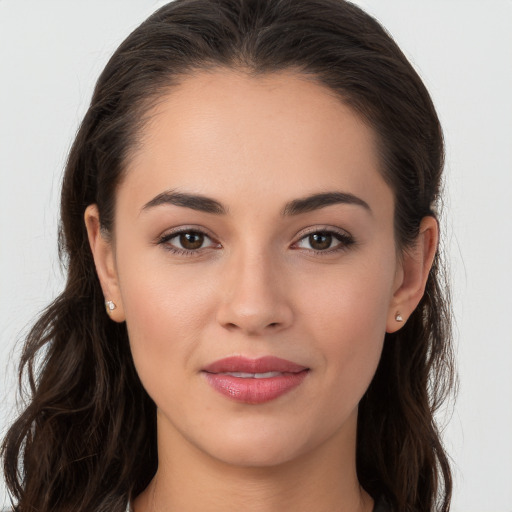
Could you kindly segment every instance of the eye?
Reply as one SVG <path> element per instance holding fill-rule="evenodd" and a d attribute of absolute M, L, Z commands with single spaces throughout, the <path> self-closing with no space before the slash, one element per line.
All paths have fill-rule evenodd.
<path fill-rule="evenodd" d="M 161 237 L 158 241 L 159 244 L 165 245 L 166 249 L 178 254 L 190 254 L 206 248 L 215 247 L 219 247 L 220 245 L 212 240 L 207 234 L 201 231 L 192 229 L 189 229 L 167 234 Z"/>
<path fill-rule="evenodd" d="M 308 234 L 299 240 L 294 246 L 298 248 L 310 250 L 317 252 L 329 252 L 344 249 L 355 242 L 349 234 L 325 230 L 320 231 L 316 231 Z"/>
<path fill-rule="evenodd" d="M 178 245 L 181 249 L 192 250 L 196 250 L 202 247 L 204 243 L 206 238 L 204 234 L 197 232 L 187 232 L 185 233 L 181 233 L 172 238 L 169 241 L 175 240 L 174 244 Z"/>

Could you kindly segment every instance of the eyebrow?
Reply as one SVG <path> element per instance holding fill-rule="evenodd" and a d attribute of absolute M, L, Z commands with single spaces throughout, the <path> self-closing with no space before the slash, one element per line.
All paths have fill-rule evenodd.
<path fill-rule="evenodd" d="M 293 200 L 287 203 L 282 211 L 282 216 L 294 216 L 337 204 L 346 204 L 360 206 L 372 213 L 370 206 L 362 199 L 352 194 L 343 192 L 326 192 L 311 195 L 303 198 Z M 228 209 L 216 200 L 202 195 L 182 192 L 170 191 L 165 191 L 155 197 L 143 206 L 142 211 L 166 204 L 189 208 L 195 210 L 218 215 L 227 215 Z"/>
<path fill-rule="evenodd" d="M 297 199 L 287 203 L 283 210 L 282 215 L 285 216 L 292 216 L 320 209 L 329 206 L 337 204 L 345 204 L 361 206 L 370 213 L 373 213 L 367 202 L 352 194 L 343 192 L 327 192 L 325 193 L 314 194 L 303 198 Z"/>
<path fill-rule="evenodd" d="M 212 214 L 223 215 L 227 213 L 227 209 L 219 202 L 213 199 L 200 195 L 171 191 L 167 191 L 158 195 L 143 206 L 142 211 L 150 209 L 164 204 L 168 204 L 187 208 Z"/>

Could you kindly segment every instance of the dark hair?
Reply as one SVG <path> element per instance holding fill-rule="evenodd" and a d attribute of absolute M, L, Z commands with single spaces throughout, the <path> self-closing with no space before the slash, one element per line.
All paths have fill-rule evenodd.
<path fill-rule="evenodd" d="M 115 193 L 150 106 L 189 73 L 210 68 L 231 68 L 253 75 L 290 69 L 307 75 L 330 88 L 374 129 L 378 137 L 383 175 L 395 195 L 395 227 L 397 246 L 403 250 L 415 242 L 422 217 L 437 214 L 443 162 L 443 140 L 439 121 L 426 88 L 395 42 L 374 19 L 349 2 L 338 0 L 177 0 L 156 11 L 121 44 L 99 78 L 91 102 L 70 153 L 63 182 L 61 210 L 60 255 L 68 270 L 65 291 L 49 306 L 28 335 L 20 366 L 20 387 L 28 375 L 30 402 L 7 433 L 2 449 L 6 479 L 16 511 L 124 511 L 127 500 L 141 492 L 153 477 L 157 466 L 155 406 L 140 383 L 131 358 L 125 324 L 112 323 L 106 314 L 83 219 L 86 206 L 97 203 L 104 231 L 112 229 Z M 450 468 L 433 414 L 453 386 L 453 374 L 449 303 L 438 252 L 422 300 L 401 330 L 387 336 L 378 370 L 358 409 L 357 468 L 360 484 L 374 497 L 384 495 L 396 511 L 448 511 L 452 486 Z"/>

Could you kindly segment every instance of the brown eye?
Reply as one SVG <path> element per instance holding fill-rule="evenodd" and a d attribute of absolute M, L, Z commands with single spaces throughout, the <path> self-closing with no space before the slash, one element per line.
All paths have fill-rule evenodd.
<path fill-rule="evenodd" d="M 197 230 L 185 230 L 172 233 L 163 236 L 158 240 L 158 244 L 163 245 L 164 248 L 176 254 L 183 255 L 187 255 L 198 254 L 202 249 L 215 248 L 220 248 L 220 244 L 213 241 L 207 234 Z"/>
<path fill-rule="evenodd" d="M 306 235 L 295 244 L 294 245 L 295 248 L 305 249 L 310 251 L 330 253 L 333 252 L 346 249 L 355 242 L 350 234 L 334 231 L 317 231 Z"/>
<path fill-rule="evenodd" d="M 308 240 L 310 247 L 315 250 L 325 250 L 330 248 L 333 240 L 332 233 L 316 233 L 309 235 Z"/>
<path fill-rule="evenodd" d="M 204 234 L 197 232 L 188 232 L 179 234 L 179 242 L 182 248 L 188 250 L 195 250 L 201 248 L 204 242 L 205 238 Z"/>

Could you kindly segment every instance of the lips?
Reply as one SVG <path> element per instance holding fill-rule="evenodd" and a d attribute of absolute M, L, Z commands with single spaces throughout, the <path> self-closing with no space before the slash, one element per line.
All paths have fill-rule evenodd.
<path fill-rule="evenodd" d="M 309 372 L 308 368 L 290 361 L 271 356 L 264 357 L 257 359 L 249 359 L 244 357 L 236 356 L 219 360 L 205 367 L 202 371 L 208 383 L 219 393 L 232 400 L 249 404 L 261 404 L 278 398 L 300 385 Z"/>

